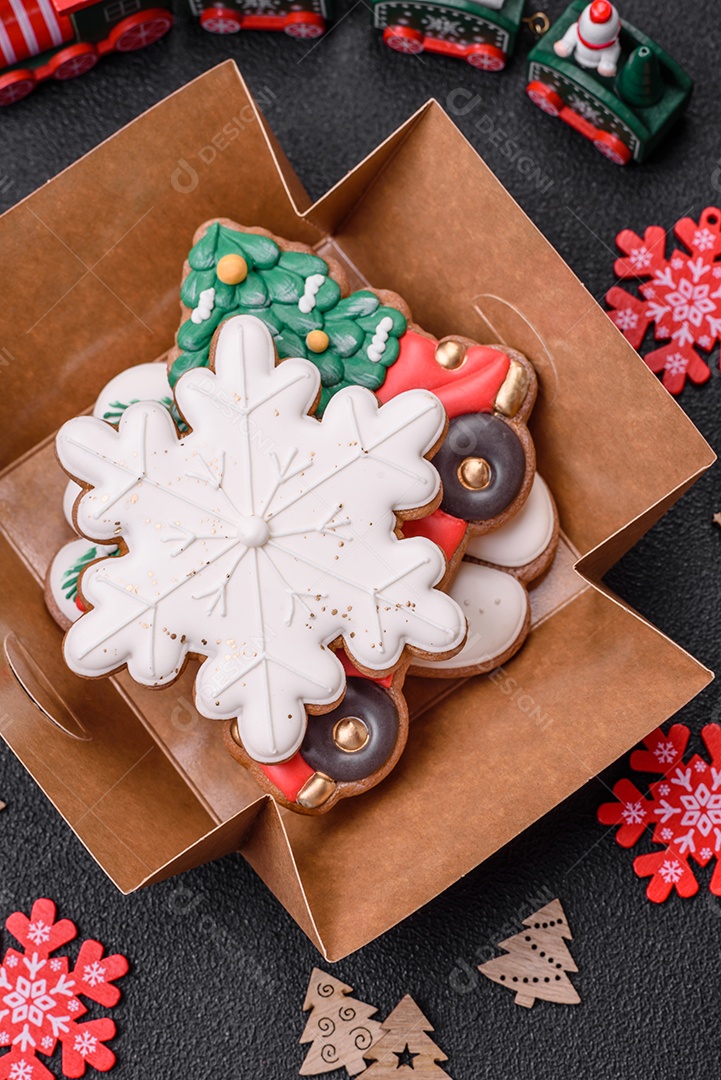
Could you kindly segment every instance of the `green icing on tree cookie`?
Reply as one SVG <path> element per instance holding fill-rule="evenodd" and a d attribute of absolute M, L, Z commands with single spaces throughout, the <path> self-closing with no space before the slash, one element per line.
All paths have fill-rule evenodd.
<path fill-rule="evenodd" d="M 322 386 L 319 416 L 332 396 L 344 386 L 360 385 L 376 391 L 383 385 L 387 370 L 399 356 L 399 337 L 406 331 L 406 320 L 398 310 L 381 304 L 375 295 L 365 289 L 341 300 L 339 286 L 329 275 L 328 265 L 322 258 L 308 253 L 282 250 L 270 237 L 242 232 L 214 223 L 189 253 L 190 272 L 182 285 L 181 298 L 193 314 L 180 327 L 177 340 L 181 353 L 172 366 L 169 377 L 171 387 L 189 369 L 208 365 L 211 338 L 222 321 L 240 313 L 259 317 L 272 333 L 279 358 L 303 357 L 313 362 L 320 372 Z M 225 284 L 215 273 L 220 259 L 230 255 L 242 256 L 247 266 L 247 275 L 238 285 Z M 306 338 L 313 331 L 322 331 L 327 337 L 327 346 L 318 352 L 308 346 Z"/>

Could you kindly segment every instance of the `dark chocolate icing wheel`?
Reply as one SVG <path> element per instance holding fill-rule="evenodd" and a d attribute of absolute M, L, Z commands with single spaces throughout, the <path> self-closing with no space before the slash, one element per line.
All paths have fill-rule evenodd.
<path fill-rule="evenodd" d="M 527 465 L 523 446 L 512 427 L 495 415 L 479 412 L 462 415 L 451 420 L 445 441 L 433 459 L 433 463 L 440 473 L 443 485 L 443 499 L 440 507 L 446 513 L 467 521 L 486 521 L 499 515 L 513 502 L 522 487 Z"/>
<path fill-rule="evenodd" d="M 384 688 L 369 680 L 358 677 L 348 677 L 345 696 L 339 706 L 327 714 L 309 717 L 307 732 L 301 748 L 301 755 L 311 767 L 338 782 L 349 782 L 365 779 L 382 768 L 393 752 L 398 738 L 399 724 L 397 709 L 390 695 Z"/>

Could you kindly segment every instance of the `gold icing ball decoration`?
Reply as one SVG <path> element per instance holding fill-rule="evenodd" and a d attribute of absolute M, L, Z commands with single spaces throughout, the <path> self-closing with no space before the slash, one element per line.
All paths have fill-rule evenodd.
<path fill-rule="evenodd" d="M 334 726 L 332 735 L 335 745 L 341 750 L 347 753 L 353 753 L 365 747 L 369 741 L 370 735 L 368 728 L 360 718 L 352 716 L 341 718 Z"/>
<path fill-rule="evenodd" d="M 244 281 L 248 273 L 248 266 L 246 261 L 242 256 L 235 254 L 229 254 L 222 257 L 218 262 L 216 272 L 218 279 L 225 284 L 230 285 L 236 285 Z"/>
<path fill-rule="evenodd" d="M 446 340 L 437 345 L 435 356 L 436 362 L 445 369 L 450 370 L 454 370 L 462 364 L 465 358 L 466 350 L 465 346 L 460 342 L 453 340 Z"/>
<path fill-rule="evenodd" d="M 306 345 L 313 353 L 320 353 L 325 351 L 329 345 L 329 339 L 328 334 L 321 330 L 316 329 L 309 332 L 306 337 Z"/>
<path fill-rule="evenodd" d="M 461 463 L 458 469 L 458 477 L 463 486 L 469 490 L 483 490 L 491 483 L 491 470 L 487 461 L 479 457 L 467 457 Z"/>

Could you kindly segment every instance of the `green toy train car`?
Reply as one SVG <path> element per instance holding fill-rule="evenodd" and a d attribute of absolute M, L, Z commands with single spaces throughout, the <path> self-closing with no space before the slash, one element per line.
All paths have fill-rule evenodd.
<path fill-rule="evenodd" d="M 475 68 L 493 72 L 502 70 L 514 49 L 517 35 L 523 19 L 524 0 L 445 0 L 444 4 L 431 0 L 372 0 L 372 16 L 374 26 L 383 31 L 383 41 L 390 48 L 400 53 L 416 54 L 425 51 L 464 59 Z"/>
<path fill-rule="evenodd" d="M 313 39 L 322 36 L 332 18 L 331 0 L 190 0 L 191 11 L 199 18 L 201 27 L 208 32 L 221 35 L 234 34 L 244 30 L 261 30 L 281 32 L 296 39 Z"/>
<path fill-rule="evenodd" d="M 613 5 L 604 0 L 589 4 L 584 0 L 574 0 L 548 33 L 535 45 L 528 57 L 527 93 L 531 101 L 550 116 L 559 118 L 592 142 L 598 151 L 617 165 L 644 161 L 684 112 L 692 93 L 693 81 L 675 60 L 650 38 L 620 18 Z M 605 50 L 611 59 L 592 67 L 594 50 L 599 58 Z M 604 42 L 603 37 L 606 24 L 610 37 Z"/>

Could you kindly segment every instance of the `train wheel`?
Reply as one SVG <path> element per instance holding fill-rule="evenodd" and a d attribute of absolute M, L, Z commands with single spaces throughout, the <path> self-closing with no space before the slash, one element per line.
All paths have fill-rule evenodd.
<path fill-rule="evenodd" d="M 330 712 L 320 716 L 310 716 L 301 754 L 311 768 L 338 782 L 354 782 L 370 777 L 386 764 L 397 745 L 399 730 L 398 712 L 392 698 L 384 688 L 371 680 L 352 676 L 347 679 L 346 693 L 340 705 Z"/>
<path fill-rule="evenodd" d="M 284 31 L 287 35 L 297 39 L 316 39 L 323 35 L 325 28 L 325 21 L 322 16 L 312 12 L 292 12 L 285 18 Z"/>
<path fill-rule="evenodd" d="M 52 77 L 57 80 L 64 81 L 78 77 L 93 69 L 99 58 L 94 46 L 88 43 L 76 43 L 65 48 L 53 56 L 50 62 Z"/>
<path fill-rule="evenodd" d="M 466 55 L 466 59 L 469 64 L 475 68 L 493 72 L 501 71 L 505 68 L 507 58 L 505 53 L 500 49 L 492 45 L 486 44 L 479 44 L 472 47 Z"/>
<path fill-rule="evenodd" d="M 16 70 L 0 76 L 0 107 L 14 103 L 29 95 L 35 87 L 36 81 L 31 70 Z"/>
<path fill-rule="evenodd" d="M 593 145 L 602 155 L 615 164 L 622 166 L 626 165 L 631 160 L 632 154 L 628 147 L 623 143 L 621 139 L 607 132 L 599 131 L 593 140 Z"/>
<path fill-rule="evenodd" d="M 392 50 L 408 54 L 417 54 L 422 52 L 424 47 L 424 38 L 422 32 L 412 27 L 396 25 L 385 27 L 383 34 L 383 41 Z"/>
<path fill-rule="evenodd" d="M 526 91 L 529 98 L 536 106 L 549 115 L 553 117 L 558 117 L 563 107 L 563 99 L 552 88 L 539 81 L 533 81 L 527 86 Z"/>
<path fill-rule="evenodd" d="M 242 20 L 239 12 L 219 5 L 203 10 L 200 17 L 200 26 L 209 33 L 224 35 L 238 33 L 242 27 Z"/>
<path fill-rule="evenodd" d="M 122 52 L 134 51 L 145 47 L 155 42 L 161 38 L 169 31 L 173 24 L 173 17 L 169 11 L 160 8 L 141 11 L 122 20 L 113 30 L 109 38 L 111 46 L 115 51 Z"/>
<path fill-rule="evenodd" d="M 496 517 L 511 505 L 521 489 L 526 473 L 526 457 L 522 443 L 511 426 L 496 415 L 478 412 L 456 417 L 451 420 L 445 441 L 433 459 L 433 463 L 440 473 L 443 485 L 443 497 L 441 508 L 445 513 L 469 522 L 484 522 Z"/>

